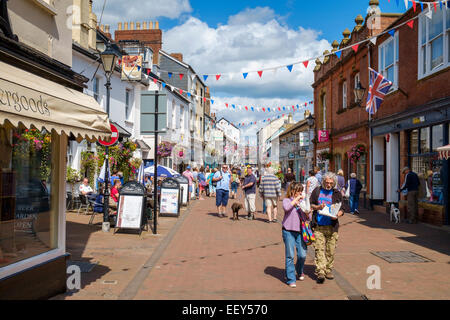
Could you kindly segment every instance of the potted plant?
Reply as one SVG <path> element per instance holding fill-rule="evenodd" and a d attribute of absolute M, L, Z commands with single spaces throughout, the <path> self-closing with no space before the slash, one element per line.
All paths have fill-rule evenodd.
<path fill-rule="evenodd" d="M 357 163 L 361 157 L 362 156 L 366 153 L 366 149 L 364 145 L 360 144 L 356 144 L 358 145 L 354 145 L 348 153 L 349 158 L 351 159 L 352 163 Z"/>

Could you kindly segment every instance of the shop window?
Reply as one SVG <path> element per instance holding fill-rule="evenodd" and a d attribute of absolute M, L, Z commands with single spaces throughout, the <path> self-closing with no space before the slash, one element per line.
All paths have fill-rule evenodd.
<path fill-rule="evenodd" d="M 335 170 L 336 172 L 341 169 L 342 169 L 342 155 L 340 154 L 336 154 L 335 157 L 334 162 L 335 160 Z"/>
<path fill-rule="evenodd" d="M 432 129 L 432 150 L 433 152 L 437 151 L 437 148 L 443 146 L 444 144 L 444 126 L 442 123 L 441 125 L 433 126 Z"/>
<path fill-rule="evenodd" d="M 421 128 L 420 131 L 420 153 L 429 153 L 430 151 L 430 128 L 428 127 L 426 128 Z"/>
<path fill-rule="evenodd" d="M 366 173 L 367 171 L 366 154 L 365 154 L 361 156 L 357 162 L 357 170 L 356 175 L 357 173 L 357 178 L 361 183 L 363 187 L 363 189 L 366 189 L 366 185 L 367 181 L 366 177 L 367 177 Z"/>
<path fill-rule="evenodd" d="M 52 160 L 53 150 L 52 140 L 57 140 L 57 136 L 45 131 L 22 129 L 17 129 L 5 126 L 0 126 L 0 151 L 2 155 L 0 162 L 0 268 L 57 248 L 58 226 L 58 202 L 57 195 L 58 189 L 54 182 L 57 178 L 52 167 Z"/>
<path fill-rule="evenodd" d="M 419 152 L 419 132 L 416 128 L 416 130 L 412 130 L 410 133 L 409 141 L 410 145 L 410 154 L 418 154 Z"/>

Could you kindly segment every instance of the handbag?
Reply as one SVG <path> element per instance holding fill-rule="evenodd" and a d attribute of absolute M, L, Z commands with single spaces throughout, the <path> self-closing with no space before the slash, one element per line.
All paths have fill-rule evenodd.
<path fill-rule="evenodd" d="M 314 243 L 316 239 L 313 231 L 311 227 L 311 222 L 308 221 L 302 217 L 302 213 L 300 209 L 298 208 L 297 207 L 297 212 L 299 215 L 300 220 L 301 224 L 301 229 L 302 239 L 304 243 L 308 246 Z"/>
<path fill-rule="evenodd" d="M 349 198 L 350 196 L 350 182 L 349 179 L 347 184 L 348 186 L 345 192 L 344 196 L 345 198 Z"/>

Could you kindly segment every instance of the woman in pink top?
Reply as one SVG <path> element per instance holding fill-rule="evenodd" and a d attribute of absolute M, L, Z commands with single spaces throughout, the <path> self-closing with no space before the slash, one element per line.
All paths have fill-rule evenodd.
<path fill-rule="evenodd" d="M 303 198 L 303 184 L 296 182 L 292 182 L 287 190 L 286 197 L 283 201 L 283 208 L 285 212 L 284 218 L 282 224 L 282 234 L 285 245 L 285 263 L 287 283 L 290 287 L 295 288 L 296 284 L 297 275 L 299 280 L 303 281 L 304 277 L 303 270 L 306 258 L 307 251 L 307 247 L 302 239 L 301 228 L 301 220 L 308 221 L 311 219 L 311 214 L 307 215 L 300 209 L 299 205 Z M 297 249 L 297 262 L 294 266 L 295 248 Z"/>

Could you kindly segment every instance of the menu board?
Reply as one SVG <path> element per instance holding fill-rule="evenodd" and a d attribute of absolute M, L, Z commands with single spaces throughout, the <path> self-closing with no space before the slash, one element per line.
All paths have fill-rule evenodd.
<path fill-rule="evenodd" d="M 143 198 L 142 196 L 124 195 L 120 195 L 119 205 L 118 210 L 117 222 L 116 227 L 121 228 L 140 229 L 141 227 L 142 214 Z"/>
<path fill-rule="evenodd" d="M 179 197 L 179 191 L 178 189 L 174 189 L 162 188 L 161 191 L 161 196 L 160 213 L 167 214 L 174 214 L 178 215 Z"/>

